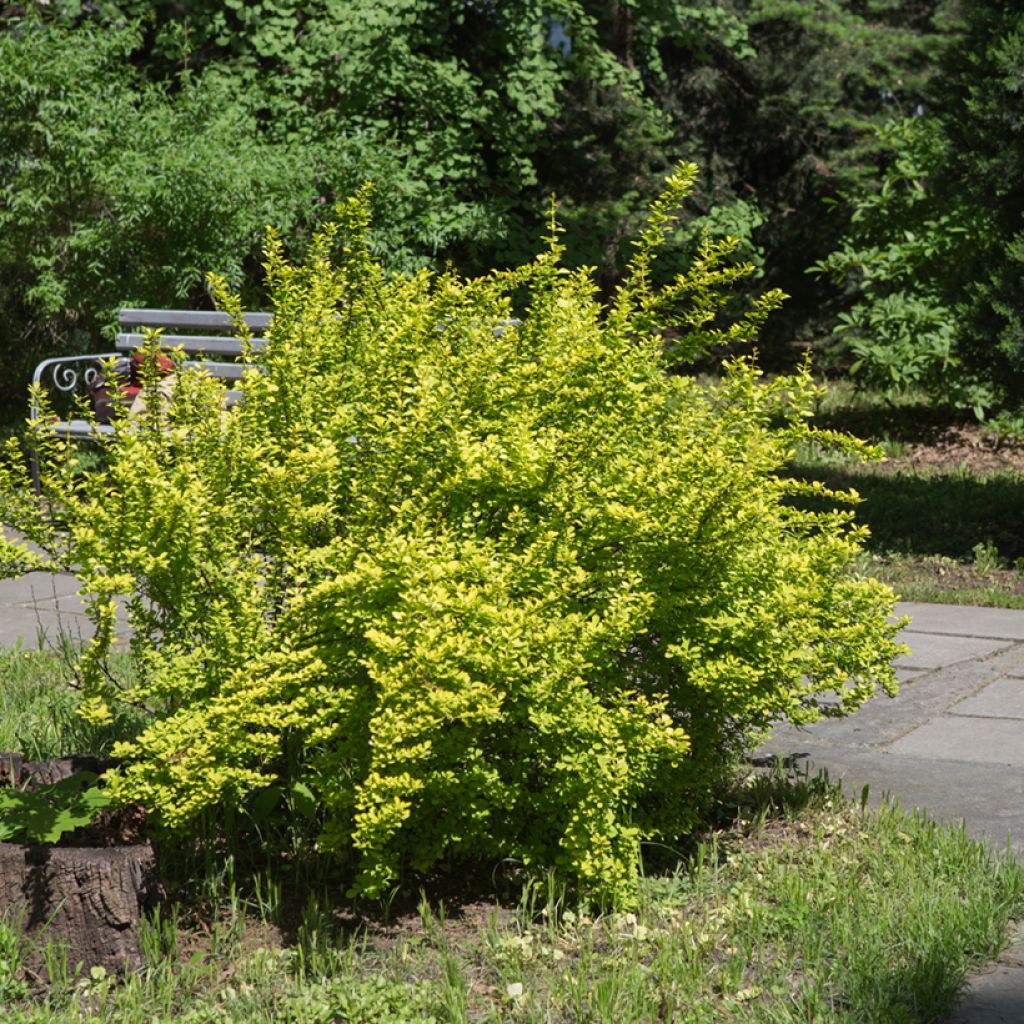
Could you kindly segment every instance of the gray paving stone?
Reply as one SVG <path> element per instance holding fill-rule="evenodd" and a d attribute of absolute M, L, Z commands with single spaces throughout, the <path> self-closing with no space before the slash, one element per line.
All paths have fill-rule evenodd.
<path fill-rule="evenodd" d="M 910 680 L 919 677 L 930 670 L 921 668 L 911 668 L 903 666 L 896 666 L 895 673 L 897 680 L 901 685 Z M 1024 664 L 1024 658 L 1021 663 Z"/>
<path fill-rule="evenodd" d="M 61 614 L 86 615 L 86 606 L 84 600 L 74 593 L 65 595 L 51 596 L 47 598 L 42 598 L 36 601 L 34 606 L 38 608 L 61 613 Z"/>
<path fill-rule="evenodd" d="M 0 606 L 7 604 L 19 605 L 30 604 L 40 600 L 47 600 L 76 594 L 80 586 L 78 580 L 70 575 L 41 572 L 32 572 L 20 577 L 0 581 Z"/>
<path fill-rule="evenodd" d="M 1014 677 L 1024 677 L 1024 644 L 1018 644 L 987 659 L 987 664 L 1003 675 Z"/>
<path fill-rule="evenodd" d="M 92 623 L 85 616 L 57 612 L 45 609 L 0 607 L 0 646 L 12 646 L 18 643 L 31 649 L 41 646 L 58 645 L 63 637 L 74 642 L 86 641 L 93 636 Z"/>
<path fill-rule="evenodd" d="M 1024 768 L 1024 721 L 995 718 L 972 718 L 953 715 L 944 715 L 928 721 L 892 744 L 889 749 L 894 754 L 925 759 L 994 764 Z"/>
<path fill-rule="evenodd" d="M 908 628 L 913 631 L 939 634 L 1019 640 L 1024 640 L 1024 610 L 984 608 L 950 605 L 928 604 L 916 602 L 899 602 L 896 609 L 898 615 L 910 615 L 913 620 Z"/>
<path fill-rule="evenodd" d="M 970 834 L 1024 858 L 1024 762 L 1024 611 L 901 603 L 896 613 L 912 615 L 914 621 L 901 637 L 913 651 L 895 664 L 902 691 L 895 700 L 879 696 L 849 718 L 825 720 L 803 731 L 784 724 L 757 754 L 799 758 L 812 771 L 827 769 L 854 797 L 868 784 L 873 804 L 889 792 L 907 807 L 923 807 L 939 821 L 963 821 Z M 34 573 L 17 581 L 0 581 L 0 644 L 56 644 L 62 636 L 85 640 L 93 629 L 83 614 L 74 577 Z M 1024 1024 L 1024 953 L 1022 949 L 973 979 L 965 1001 L 950 1024 Z"/>
<path fill-rule="evenodd" d="M 935 669 L 968 660 L 987 657 L 1007 648 L 1012 644 L 1009 640 L 917 632 L 908 628 L 901 633 L 899 639 L 910 648 L 910 653 L 897 658 L 895 664 L 902 668 Z"/>
<path fill-rule="evenodd" d="M 972 696 L 964 699 L 951 707 L 948 713 L 955 715 L 1005 719 L 1024 719 L 1024 679 L 1014 678 L 1003 678 L 989 684 Z"/>
<path fill-rule="evenodd" d="M 1012 944 L 992 965 L 971 977 L 962 1004 L 947 1024 L 1020 1024 L 1024 1019 L 1024 928 L 1019 928 Z"/>
<path fill-rule="evenodd" d="M 900 694 L 893 699 L 880 695 L 871 700 L 852 716 L 838 719 L 826 719 L 802 729 L 787 725 L 777 726 L 772 739 L 763 747 L 767 754 L 777 753 L 787 744 L 803 742 L 823 742 L 842 747 L 884 747 L 978 692 L 1001 677 L 986 661 L 968 661 L 940 670 L 918 674 L 901 682 Z"/>
<path fill-rule="evenodd" d="M 45 553 L 34 543 L 27 540 L 24 534 L 0 523 L 0 533 L 8 540 L 22 545 L 34 553 L 41 555 Z"/>
<path fill-rule="evenodd" d="M 1024 859 L 1024 773 L 1016 770 L 1007 771 L 1005 765 L 909 757 L 884 751 L 836 747 L 830 744 L 804 742 L 778 751 L 780 758 L 794 757 L 796 763 L 814 774 L 822 770 L 844 785 L 846 792 L 856 800 L 865 785 L 869 786 L 871 804 L 877 806 L 888 793 L 905 808 L 924 807 L 932 818 L 947 823 L 964 823 L 970 836 L 988 843 L 999 852 L 1010 848 L 1018 858 Z"/>

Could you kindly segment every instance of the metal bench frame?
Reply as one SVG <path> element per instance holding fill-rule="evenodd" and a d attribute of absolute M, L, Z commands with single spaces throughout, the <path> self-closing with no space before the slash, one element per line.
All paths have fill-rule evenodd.
<path fill-rule="evenodd" d="M 30 418 L 38 420 L 41 413 L 35 395 L 35 387 L 72 395 L 89 386 L 101 374 L 104 362 L 133 352 L 146 342 L 145 329 L 163 329 L 159 344 L 166 349 L 181 349 L 188 355 L 183 364 L 183 368 L 198 368 L 227 381 L 240 381 L 245 367 L 237 361 L 242 355 L 242 342 L 232 334 L 236 325 L 230 315 L 220 312 L 139 308 L 124 308 L 119 314 L 120 330 L 115 339 L 115 351 L 111 352 L 48 358 L 38 364 L 33 374 L 33 396 L 30 402 Z M 94 424 L 82 419 L 54 420 L 49 426 L 53 432 L 66 437 L 85 439 L 115 432 L 110 424 Z M 251 344 L 253 352 L 260 352 L 266 345 L 265 333 L 273 318 L 271 313 L 258 312 L 244 314 L 244 320 L 254 335 Z M 36 454 L 31 452 L 34 484 L 39 491 L 39 469 Z M 241 392 L 228 390 L 228 401 L 237 400 Z"/>

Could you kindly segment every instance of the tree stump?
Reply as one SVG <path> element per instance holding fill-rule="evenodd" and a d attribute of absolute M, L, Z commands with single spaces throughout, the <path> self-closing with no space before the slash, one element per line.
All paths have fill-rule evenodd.
<path fill-rule="evenodd" d="M 142 965 L 138 931 L 143 910 L 157 902 L 159 894 L 153 850 L 149 843 L 95 846 L 0 843 L 0 916 L 23 924 L 24 930 L 39 942 L 58 941 L 67 944 L 69 964 L 81 962 L 86 970 L 99 965 L 111 974 L 121 975 Z M 0 754 L 2 784 L 27 785 L 50 783 L 82 770 L 102 770 L 109 765 L 92 758 L 68 758 L 45 762 L 23 762 L 14 754 Z"/>
<path fill-rule="evenodd" d="M 7 912 L 41 943 L 52 939 L 67 943 L 70 964 L 81 961 L 86 969 L 100 965 L 110 973 L 119 975 L 138 968 L 142 963 L 138 934 L 142 911 L 156 896 L 154 853 L 148 844 L 106 848 L 64 848 L 51 846 L 0 843 L 0 913 Z"/>

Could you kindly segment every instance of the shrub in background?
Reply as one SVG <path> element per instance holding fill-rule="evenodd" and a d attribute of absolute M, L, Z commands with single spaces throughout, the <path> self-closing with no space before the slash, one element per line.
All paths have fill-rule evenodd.
<path fill-rule="evenodd" d="M 268 114 L 266 91 L 216 65 L 199 72 L 181 71 L 164 81 L 151 81 L 132 59 L 143 47 L 141 30 L 130 26 L 70 26 L 28 17 L 0 25 L 0 420 L 6 419 L 3 405 L 19 406 L 34 363 L 46 355 L 110 348 L 103 338 L 122 306 L 208 307 L 205 273 L 215 270 L 250 302 L 260 293 L 263 226 L 274 222 L 286 240 L 301 245 L 340 194 L 348 194 L 370 176 L 378 181 L 387 221 L 376 233 L 377 252 L 386 251 L 389 265 L 420 266 L 453 232 L 469 238 L 481 216 L 435 180 L 427 187 L 406 153 L 363 125 L 330 132 L 312 118 L 298 127 Z"/>
<path fill-rule="evenodd" d="M 1024 130 L 1020 112 L 1020 83 L 1024 65 L 1024 14 L 1015 6 L 991 0 L 968 0 L 956 9 L 962 29 L 941 48 L 934 106 L 920 111 L 922 117 L 889 123 L 879 134 L 892 156 L 878 188 L 867 183 L 848 197 L 854 219 L 843 245 L 817 266 L 857 284 L 860 294 L 843 326 L 869 379 L 894 388 L 921 382 L 936 399 L 948 399 L 982 417 L 993 414 L 1018 433 L 1024 420 L 1024 292 L 1021 287 L 1024 256 L 1024 189 L 1020 184 L 1024 158 Z"/>
<path fill-rule="evenodd" d="M 937 205 L 929 186 L 948 154 L 936 122 L 922 116 L 893 121 L 877 131 L 881 146 L 894 155 L 878 188 L 849 197 L 852 223 L 841 246 L 810 268 L 810 273 L 830 275 L 857 297 L 848 310 L 838 316 L 836 332 L 852 358 L 851 371 L 858 383 L 893 395 L 919 388 L 942 400 L 984 403 L 983 393 L 969 387 L 957 344 L 958 318 L 949 285 L 935 269 L 953 267 L 967 244 L 971 216 L 962 204 Z"/>
<path fill-rule="evenodd" d="M 728 264 L 731 242 L 705 244 L 691 269 L 660 289 L 652 285 L 652 265 L 696 173 L 684 165 L 653 208 L 624 283 L 602 307 L 590 271 L 565 269 L 555 220 L 546 251 L 530 264 L 472 279 L 423 271 L 388 278 L 369 252 L 366 192 L 340 207 L 338 221 L 316 236 L 305 265 L 291 266 L 272 237 L 266 259 L 275 318 L 266 350 L 244 379 L 245 402 L 225 411 L 221 383 L 192 371 L 182 373 L 171 402 L 105 439 L 107 467 L 81 479 L 69 470 L 70 446 L 35 426 L 43 467 L 43 502 L 34 503 L 13 442 L 0 477 L 0 516 L 49 552 L 54 564 L 78 565 L 97 636 L 80 661 L 88 715 L 101 721 L 119 699 L 147 704 L 155 717 L 137 739 L 119 747 L 127 762 L 111 785 L 121 798 L 141 800 L 171 829 L 183 829 L 212 806 L 258 800 L 272 786 L 301 786 L 320 801 L 318 845 L 352 862 L 355 892 L 379 895 L 404 871 L 467 858 L 517 857 L 531 869 L 556 868 L 599 898 L 629 900 L 642 841 L 676 837 L 694 824 L 712 788 L 750 737 L 781 715 L 800 722 L 852 710 L 893 679 L 892 594 L 851 570 L 863 536 L 848 510 L 809 511 L 790 499 L 810 489 L 781 473 L 798 443 L 815 440 L 870 454 L 860 443 L 807 426 L 816 390 L 807 371 L 765 382 L 749 358 L 727 362 L 717 383 L 666 373 L 665 334 L 676 361 L 751 335 L 781 296 L 769 293 L 727 331 L 714 326 L 729 285 L 751 268 Z M 105 674 L 118 595 L 127 597 L 140 676 L 123 692 Z M 836 709 L 817 699 L 838 693 Z"/>

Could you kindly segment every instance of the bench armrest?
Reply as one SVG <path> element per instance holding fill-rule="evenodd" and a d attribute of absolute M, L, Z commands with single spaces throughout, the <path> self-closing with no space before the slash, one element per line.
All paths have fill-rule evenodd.
<path fill-rule="evenodd" d="M 104 361 L 119 357 L 121 353 L 98 353 L 50 358 L 39 363 L 35 369 L 32 380 L 33 386 L 41 386 L 66 394 L 76 391 L 81 386 L 86 387 L 93 382 L 100 373 Z M 40 414 L 34 393 L 30 403 L 30 416 L 35 419 Z"/>

